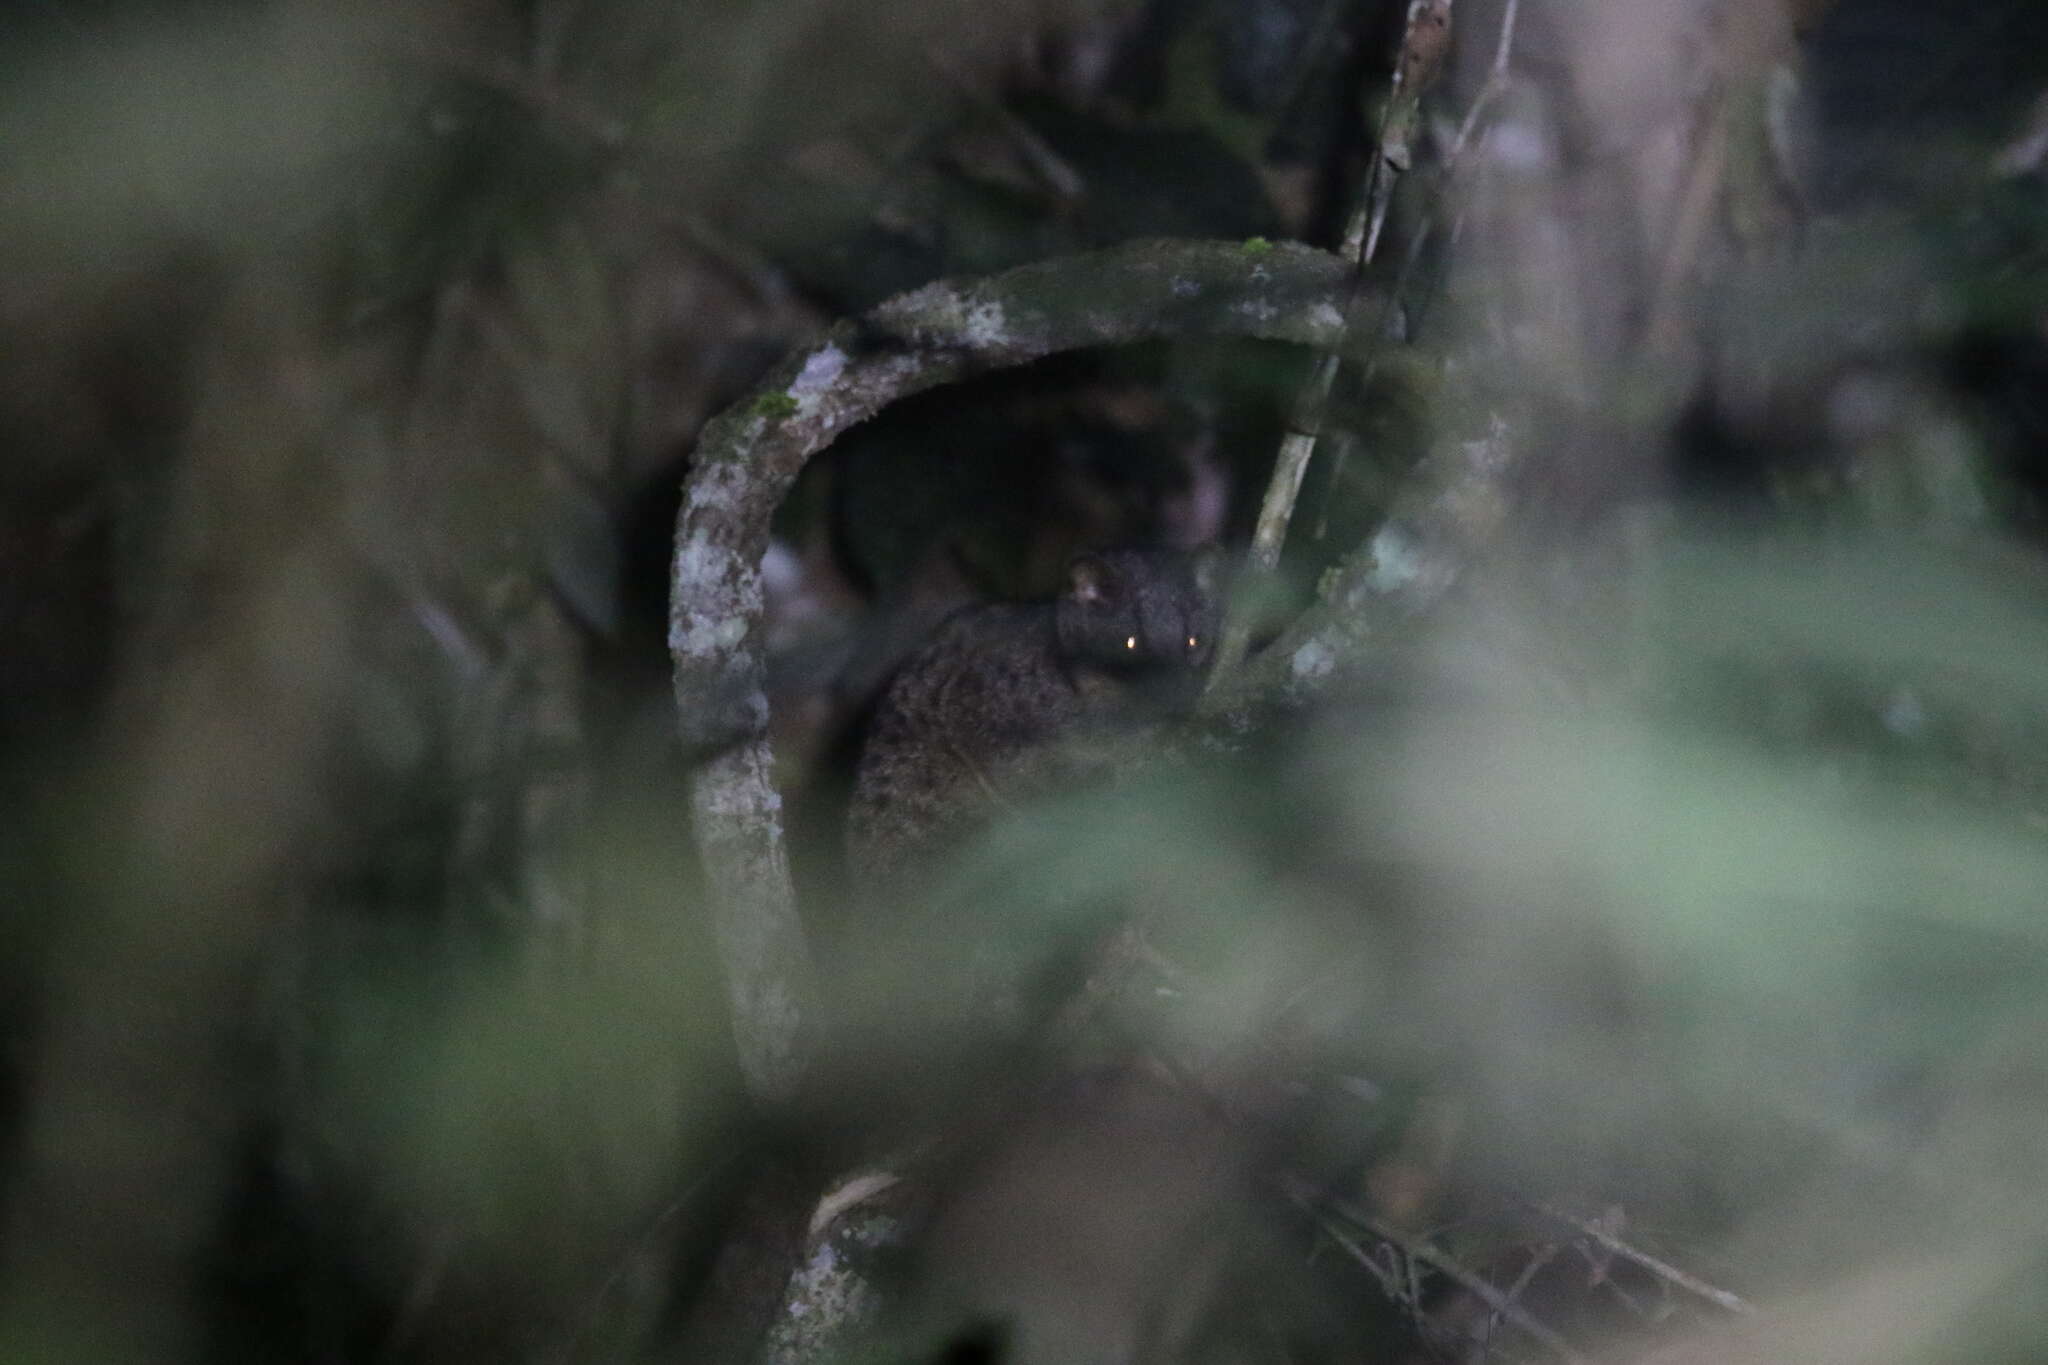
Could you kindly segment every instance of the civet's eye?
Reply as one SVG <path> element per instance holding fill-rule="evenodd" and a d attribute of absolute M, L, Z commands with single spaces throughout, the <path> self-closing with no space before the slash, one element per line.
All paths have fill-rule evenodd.
<path fill-rule="evenodd" d="M 1126 642 L 1125 641 L 1127 650 L 1135 650 L 1137 646 L 1137 639 L 1134 635 L 1127 637 Z"/>
<path fill-rule="evenodd" d="M 1198 636 L 1190 635 L 1186 641 L 1188 649 L 1192 651 L 1198 647 Z"/>

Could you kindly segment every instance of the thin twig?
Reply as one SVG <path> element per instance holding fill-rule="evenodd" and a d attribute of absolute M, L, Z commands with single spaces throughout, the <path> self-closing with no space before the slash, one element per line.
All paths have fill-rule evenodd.
<path fill-rule="evenodd" d="M 1467 110 L 1439 171 L 1439 185 L 1447 193 L 1482 118 L 1506 88 L 1518 21 L 1520 0 L 1507 0 L 1488 74 Z M 1432 210 L 1424 216 L 1404 255 L 1402 268 L 1383 308 L 1398 307 L 1436 224 L 1436 214 Z"/>
<path fill-rule="evenodd" d="M 1292 1202 L 1316 1219 L 1319 1230 L 1377 1280 L 1389 1299 L 1399 1303 L 1413 1303 L 1410 1292 L 1393 1270 L 1379 1264 L 1377 1260 L 1329 1216 L 1321 1212 L 1304 1191 L 1289 1188 L 1287 1193 Z"/>
<path fill-rule="evenodd" d="M 1711 1284 L 1625 1242 L 1598 1224 L 1543 1204 L 1531 1203 L 1530 1207 L 1545 1216 L 1570 1227 L 1606 1250 L 1732 1313 L 1748 1317 L 1757 1311 L 1741 1297 Z"/>
<path fill-rule="evenodd" d="M 1542 1246 L 1532 1255 L 1523 1269 L 1506 1291 L 1505 1298 L 1510 1304 L 1519 1303 L 1521 1297 L 1537 1274 L 1556 1257 L 1561 1249 L 1558 1244 L 1550 1243 Z M 1483 1335 L 1490 1339 L 1503 1319 L 1498 1311 L 1489 1314 Z"/>
<path fill-rule="evenodd" d="M 1372 1271 L 1372 1257 L 1354 1240 L 1347 1237 L 1334 1223 L 1333 1215 L 1393 1247 L 1412 1260 L 1427 1265 L 1479 1299 L 1500 1318 L 1572 1365 L 1583 1365 L 1587 1358 L 1578 1353 L 1563 1337 L 1520 1307 L 1511 1297 L 1431 1243 L 1413 1237 L 1341 1201 L 1323 1201 L 1319 1206 L 1298 1182 L 1288 1182 L 1287 1193 L 1292 1201 L 1317 1217 L 1320 1226 L 1337 1244 Z"/>
<path fill-rule="evenodd" d="M 1084 197 L 1087 188 L 1085 179 L 1049 142 L 1005 104 L 975 83 L 945 55 L 934 48 L 927 47 L 923 54 L 928 65 L 951 86 L 1000 128 L 1033 174 L 1058 199 L 1070 205 Z"/>
<path fill-rule="evenodd" d="M 1517 26 L 1520 0 L 1507 0 L 1487 77 L 1471 103 L 1438 172 L 1439 194 L 1447 194 L 1481 119 L 1506 87 Z M 1403 255 L 1402 264 L 1382 306 L 1375 334 L 1386 336 L 1396 309 L 1400 307 L 1438 221 L 1433 207 L 1424 213 Z M 1330 475 L 1326 482 L 1313 537 L 1320 541 L 1327 532 L 1330 504 L 1348 456 L 1348 446 L 1339 446 L 1334 453 Z M 1370 384 L 1377 366 L 1376 359 L 1368 360 L 1361 384 Z"/>
<path fill-rule="evenodd" d="M 1484 113 L 1505 87 L 1518 18 L 1519 0 L 1507 0 L 1492 62 L 1485 80 L 1469 108 L 1443 164 L 1442 175 L 1447 182 L 1454 172 Z"/>
<path fill-rule="evenodd" d="M 1389 91 L 1376 134 L 1375 152 L 1337 253 L 1352 267 L 1341 314 L 1348 320 L 1360 297 L 1365 269 L 1373 260 L 1397 177 L 1410 165 L 1410 144 L 1419 120 L 1420 97 L 1437 75 L 1448 41 L 1452 0 L 1412 0 Z M 1323 424 L 1340 359 L 1336 351 L 1321 354 L 1298 396 L 1275 463 L 1247 557 L 1246 576 L 1249 584 L 1259 583 L 1276 571 L 1286 534 L 1307 467 Z M 1212 686 L 1230 674 L 1243 659 L 1250 638 L 1253 594 L 1240 594 L 1228 612 L 1212 675 Z"/>

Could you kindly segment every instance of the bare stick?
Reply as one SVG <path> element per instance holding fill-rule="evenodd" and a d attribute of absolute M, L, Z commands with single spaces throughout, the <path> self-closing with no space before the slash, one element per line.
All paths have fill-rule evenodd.
<path fill-rule="evenodd" d="M 1408 20 L 1376 138 L 1377 150 L 1347 224 L 1339 253 L 1351 268 L 1345 291 L 1345 312 L 1348 317 L 1363 286 L 1363 268 L 1373 260 L 1396 179 L 1409 166 L 1412 137 L 1419 124 L 1420 98 L 1437 73 L 1448 44 L 1452 0 L 1411 0 Z M 1299 393 L 1277 456 L 1245 565 L 1248 583 L 1257 584 L 1276 570 L 1298 494 L 1325 417 L 1340 358 L 1333 352 L 1321 356 Z M 1212 685 L 1234 670 L 1245 656 L 1252 624 L 1251 594 L 1240 594 L 1229 611 L 1212 676 Z"/>
<path fill-rule="evenodd" d="M 1715 1286 L 1627 1243 L 1596 1223 L 1542 1204 L 1531 1204 L 1536 1211 L 1571 1228 L 1611 1253 L 1630 1261 L 1666 1281 L 1735 1314 L 1749 1316 L 1755 1313 L 1755 1308 L 1739 1296 Z"/>
<path fill-rule="evenodd" d="M 1453 174 L 1483 115 L 1505 87 L 1518 18 L 1519 0 L 1507 0 L 1492 62 L 1485 80 L 1462 121 L 1452 146 L 1446 156 L 1442 172 L 1446 181 Z"/>
<path fill-rule="evenodd" d="M 1325 1234 L 1384 1284 L 1387 1276 L 1364 1248 L 1338 1225 L 1340 1219 L 1392 1247 L 1411 1261 L 1427 1265 L 1480 1300 L 1501 1320 L 1523 1332 L 1570 1365 L 1584 1365 L 1586 1359 L 1560 1335 L 1527 1312 L 1514 1299 L 1428 1241 L 1411 1236 L 1343 1202 L 1323 1201 L 1320 1205 L 1298 1181 L 1288 1181 L 1287 1194 L 1293 1202 L 1316 1217 Z"/>
<path fill-rule="evenodd" d="M 1505 1300 L 1511 1304 L 1517 1303 L 1538 1274 L 1556 1258 L 1560 1249 L 1557 1244 L 1546 1244 L 1536 1250 L 1515 1280 L 1505 1292 Z M 1486 1337 L 1490 1338 L 1502 1320 L 1502 1316 L 1497 1310 L 1489 1314 L 1485 1331 Z"/>

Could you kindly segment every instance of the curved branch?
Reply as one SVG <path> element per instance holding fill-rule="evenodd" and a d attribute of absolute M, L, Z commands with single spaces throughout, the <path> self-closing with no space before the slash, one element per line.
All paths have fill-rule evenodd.
<path fill-rule="evenodd" d="M 1151 241 L 1022 267 L 984 280 L 935 283 L 882 303 L 860 320 L 838 324 L 822 341 L 786 361 L 750 396 L 706 424 L 684 490 L 673 569 L 670 638 L 682 735 L 693 747 L 716 748 L 761 731 L 767 718 L 761 685 L 759 561 L 767 546 L 769 519 L 806 461 L 846 429 L 902 398 L 976 373 L 1029 362 L 1068 350 L 1174 336 L 1241 336 L 1332 346 L 1344 339 L 1343 317 L 1334 302 L 1347 278 L 1347 266 L 1335 255 L 1299 246 L 1205 242 Z"/>
<path fill-rule="evenodd" d="M 758 1098 L 778 1103 L 793 1097 L 802 1075 L 812 972 L 790 889 L 766 732 L 760 563 L 767 546 L 770 518 L 806 461 L 843 431 L 906 396 L 983 371 L 1027 363 L 1062 351 L 1166 337 L 1221 336 L 1281 340 L 1328 348 L 1345 345 L 1349 266 L 1335 255 L 1296 245 L 1156 240 L 1029 265 L 978 281 L 941 281 L 887 301 L 791 357 L 750 396 L 706 424 L 686 483 L 674 549 L 669 633 L 680 734 L 705 760 L 693 778 L 692 811 L 734 1011 L 735 1036 L 749 1087 Z M 1360 318 L 1377 318 L 1380 300 L 1366 296 L 1353 305 Z M 1369 345 L 1369 326 L 1354 332 Z"/>

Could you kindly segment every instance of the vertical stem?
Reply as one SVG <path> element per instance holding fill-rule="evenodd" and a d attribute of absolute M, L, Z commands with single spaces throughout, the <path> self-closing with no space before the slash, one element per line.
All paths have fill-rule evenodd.
<path fill-rule="evenodd" d="M 1452 0 L 1411 0 L 1406 26 L 1376 136 L 1376 151 L 1347 223 L 1339 253 L 1352 267 L 1343 300 L 1346 323 L 1362 291 L 1363 271 L 1375 255 L 1397 177 L 1411 164 L 1411 139 L 1419 124 L 1420 98 L 1437 73 L 1448 44 Z M 1280 446 L 1245 565 L 1245 582 L 1253 586 L 1269 578 L 1277 569 L 1294 506 L 1323 423 L 1339 364 L 1337 349 L 1323 353 L 1296 398 L 1288 428 Z M 1229 607 L 1212 677 L 1212 687 L 1236 668 L 1248 649 L 1255 593 L 1238 593 Z"/>

